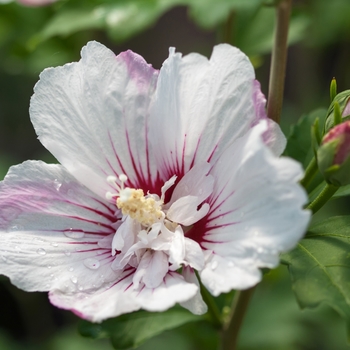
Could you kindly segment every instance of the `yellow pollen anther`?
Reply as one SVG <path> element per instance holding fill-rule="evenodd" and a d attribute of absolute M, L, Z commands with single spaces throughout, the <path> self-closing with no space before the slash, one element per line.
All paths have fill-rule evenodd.
<path fill-rule="evenodd" d="M 120 192 L 120 196 L 116 202 L 118 208 L 122 211 L 123 215 L 129 215 L 131 218 L 136 220 L 140 223 L 145 226 L 150 226 L 154 223 L 161 219 L 162 213 L 160 203 L 151 197 L 145 198 L 144 193 L 142 189 L 135 189 L 125 188 Z"/>

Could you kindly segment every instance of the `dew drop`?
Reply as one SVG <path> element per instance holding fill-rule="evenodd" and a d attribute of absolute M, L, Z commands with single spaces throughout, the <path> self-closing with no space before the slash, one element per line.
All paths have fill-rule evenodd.
<path fill-rule="evenodd" d="M 211 265 L 211 269 L 214 270 L 218 267 L 218 262 L 217 261 L 213 261 Z"/>
<path fill-rule="evenodd" d="M 71 254 L 72 253 L 68 250 L 65 250 L 64 252 L 66 256 L 70 256 Z"/>
<path fill-rule="evenodd" d="M 47 268 L 50 269 L 51 269 L 52 266 L 51 265 L 47 265 Z"/>
<path fill-rule="evenodd" d="M 94 270 L 98 269 L 100 266 L 100 262 L 96 259 L 90 258 L 88 258 L 84 260 L 84 265 L 88 268 Z"/>
<path fill-rule="evenodd" d="M 38 248 L 36 252 L 40 255 L 45 255 L 46 254 L 46 250 L 42 248 L 39 248 L 39 250 Z"/>
<path fill-rule="evenodd" d="M 55 242 L 54 242 L 50 244 L 52 245 L 50 246 L 56 247 L 59 245 Z"/>
<path fill-rule="evenodd" d="M 58 179 L 55 179 L 54 182 L 54 186 L 57 192 L 58 191 L 59 191 L 62 185 L 63 184 L 59 182 Z"/>
<path fill-rule="evenodd" d="M 23 226 L 19 225 L 14 225 L 10 227 L 10 231 L 19 231 L 23 229 Z"/>
<path fill-rule="evenodd" d="M 71 276 L 70 279 L 72 282 L 72 283 L 76 284 L 78 281 L 77 277 L 75 276 Z"/>
<path fill-rule="evenodd" d="M 68 271 L 72 272 L 74 269 L 75 268 L 72 267 L 68 268 Z"/>
<path fill-rule="evenodd" d="M 83 291 L 84 289 L 84 287 L 80 285 L 78 287 L 79 291 Z"/>
<path fill-rule="evenodd" d="M 86 233 L 82 230 L 80 229 L 76 229 L 70 228 L 63 231 L 65 235 L 66 236 L 70 238 L 77 239 L 83 238 L 85 234 Z"/>

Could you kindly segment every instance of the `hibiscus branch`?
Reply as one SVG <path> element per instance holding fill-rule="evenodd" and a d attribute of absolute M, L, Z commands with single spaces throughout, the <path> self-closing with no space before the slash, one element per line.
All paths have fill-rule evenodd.
<path fill-rule="evenodd" d="M 291 0 L 283 0 L 278 3 L 276 14 L 276 18 L 275 37 L 271 60 L 271 65 L 269 86 L 267 112 L 268 117 L 278 123 L 280 122 L 280 117 L 282 108 L 284 87 L 285 74 L 287 57 L 287 52 L 288 42 L 287 44 L 289 25 L 289 20 L 291 8 Z"/>
<path fill-rule="evenodd" d="M 241 291 L 237 291 L 234 297 L 231 312 L 229 319 L 229 322 L 225 325 L 223 335 L 223 350 L 235 350 L 238 336 L 244 316 L 249 304 L 250 299 L 253 294 L 255 287 L 251 288 L 246 290 Z"/>

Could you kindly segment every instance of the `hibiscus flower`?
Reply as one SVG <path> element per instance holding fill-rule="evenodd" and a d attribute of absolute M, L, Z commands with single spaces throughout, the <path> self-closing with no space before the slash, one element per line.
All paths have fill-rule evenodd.
<path fill-rule="evenodd" d="M 0 273 L 9 277 L 14 285 L 27 291 L 49 291 L 50 301 L 58 307 L 71 310 L 82 318 L 98 321 L 136 310 L 163 311 L 178 303 L 199 315 L 207 311 L 200 294 L 195 270 L 205 287 L 215 296 L 233 289 L 248 288 L 261 281 L 261 267 L 273 268 L 279 264 L 279 253 L 293 248 L 302 236 L 309 220 L 309 212 L 302 209 L 307 197 L 297 182 L 302 176 L 302 168 L 294 160 L 279 157 L 285 145 L 285 139 L 278 126 L 266 117 L 264 106 L 266 101 L 255 78 L 253 68 L 247 57 L 239 50 L 226 44 L 215 46 L 210 60 L 198 54 L 183 56 L 172 48 L 160 71 L 154 69 L 140 56 L 130 51 L 124 52 L 117 56 L 98 42 L 90 42 L 82 50 L 80 62 L 44 70 L 35 88 L 30 107 L 31 119 L 41 142 L 62 164 L 46 164 L 40 161 L 28 161 L 11 168 L 0 186 Z"/>

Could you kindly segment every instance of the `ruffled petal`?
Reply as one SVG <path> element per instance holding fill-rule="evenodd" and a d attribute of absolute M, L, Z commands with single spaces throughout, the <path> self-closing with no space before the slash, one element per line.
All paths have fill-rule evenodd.
<path fill-rule="evenodd" d="M 266 103 L 266 99 L 263 93 L 262 94 L 260 83 L 256 80 L 254 80 L 253 85 L 253 98 L 255 110 L 255 119 L 251 126 L 254 126 L 263 120 L 267 120 L 267 130 L 264 132 L 263 137 L 264 142 L 272 151 L 277 156 L 281 155 L 285 148 L 287 142 L 285 137 L 278 124 L 271 120 L 267 118 L 266 110 L 265 109 Z"/>
<path fill-rule="evenodd" d="M 158 81 L 154 107 L 150 121 L 150 138 L 154 143 L 157 150 L 155 154 L 160 172 L 167 178 L 175 174 L 183 176 L 196 162 L 216 159 L 223 150 L 236 139 L 243 135 L 248 130 L 255 119 L 255 110 L 253 98 L 253 90 L 254 70 L 248 58 L 238 49 L 226 44 L 215 46 L 210 60 L 198 54 L 190 54 L 183 57 L 180 53 L 176 53 L 171 48 L 169 57 L 164 63 L 161 69 Z"/>
<path fill-rule="evenodd" d="M 164 311 L 173 306 L 177 303 L 181 303 L 192 298 L 196 295 L 198 288 L 196 284 L 186 282 L 184 278 L 176 273 L 169 273 L 165 276 L 161 285 L 154 289 L 140 286 L 138 289 L 133 289 L 132 283 L 133 271 L 125 271 L 119 280 L 107 289 L 99 293 L 89 294 L 82 292 L 75 295 L 68 295 L 55 290 L 50 292 L 50 301 L 55 305 L 61 308 L 71 310 L 81 317 L 94 322 L 99 322 L 105 319 L 118 316 L 124 313 L 135 311 L 141 308 L 150 311 Z"/>
<path fill-rule="evenodd" d="M 310 218 L 310 212 L 302 209 L 307 200 L 306 195 L 298 183 L 303 173 L 301 166 L 293 160 L 286 158 L 276 158 L 263 142 L 262 135 L 266 129 L 266 121 L 256 126 L 245 136 L 235 142 L 222 156 L 219 161 L 214 164 L 210 174 L 214 176 L 216 180 L 213 193 L 208 200 L 210 210 L 206 218 L 195 224 L 191 230 L 187 233 L 187 237 L 194 239 L 205 249 L 212 251 L 217 262 L 212 265 L 209 261 L 201 275 L 203 283 L 214 293 L 224 292 L 229 290 L 246 288 L 257 282 L 257 276 L 261 276 L 258 269 L 262 267 L 274 268 L 279 263 L 278 254 L 293 248 L 303 235 Z M 241 269 L 240 279 L 224 277 L 230 273 L 222 272 L 232 264 L 231 271 Z M 212 281 L 221 279 L 228 280 L 223 284 L 221 289 Z M 218 276 L 213 280 L 213 274 Z M 216 268 L 217 263 L 220 268 Z"/>
<path fill-rule="evenodd" d="M 198 290 L 195 296 L 189 300 L 182 303 L 181 302 L 181 306 L 187 309 L 192 312 L 192 313 L 197 315 L 201 315 L 207 312 L 208 308 L 203 299 L 200 292 L 199 283 L 197 278 L 193 269 L 189 267 L 184 267 L 182 273 L 182 274 L 187 282 L 193 283 L 198 286 Z"/>
<path fill-rule="evenodd" d="M 115 231 L 113 227 L 117 219 L 114 212 L 115 208 L 104 203 L 92 192 L 80 184 L 60 165 L 49 165 L 42 162 L 29 161 L 11 168 L 5 179 L 0 185 L 0 233 L 1 237 L 0 254 L 1 258 L 0 273 L 8 276 L 17 287 L 29 291 L 45 291 L 55 289 L 59 290 L 63 293 L 76 293 L 82 290 L 97 291 L 107 283 L 115 280 L 119 274 L 110 269 L 111 258 L 111 249 L 103 248 L 98 245 L 99 240 L 109 236 Z"/>
<path fill-rule="evenodd" d="M 106 181 L 107 176 L 112 175 L 118 177 L 121 173 L 128 176 L 127 186 L 141 188 L 152 191 L 157 172 L 152 160 L 147 136 L 149 108 L 156 85 L 158 73 L 138 55 L 130 51 L 124 52 L 117 56 L 103 45 L 96 42 L 90 42 L 81 50 L 82 59 L 77 63 L 66 64 L 62 67 L 45 69 L 41 74 L 31 101 L 30 110 L 31 119 L 41 142 L 75 178 L 102 197 L 112 188 Z"/>

